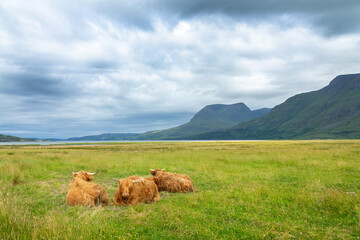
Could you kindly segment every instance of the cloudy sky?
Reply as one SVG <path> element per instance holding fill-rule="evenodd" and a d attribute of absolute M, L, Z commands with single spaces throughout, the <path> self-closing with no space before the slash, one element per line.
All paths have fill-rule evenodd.
<path fill-rule="evenodd" d="M 360 72 L 360 0 L 257 0 L 249 1 L 227 0 L 87 0 L 81 1 L 51 0 L 1 0 L 0 8 L 0 133 L 24 137 L 54 137 L 63 138 L 113 132 L 141 132 L 172 127 L 186 122 L 205 105 L 217 103 L 228 104 L 243 102 L 253 109 L 276 106 L 295 94 L 319 89 L 328 84 L 336 75 Z"/>

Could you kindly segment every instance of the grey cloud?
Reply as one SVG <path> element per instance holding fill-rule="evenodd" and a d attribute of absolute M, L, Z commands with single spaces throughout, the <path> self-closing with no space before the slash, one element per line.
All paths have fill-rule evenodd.
<path fill-rule="evenodd" d="M 329 36 L 333 36 L 350 33 L 355 32 L 360 32 L 360 2 L 356 2 L 353 6 L 349 6 L 348 8 L 343 9 L 340 7 L 339 9 L 323 13 L 323 14 L 316 15 L 313 17 L 315 25 L 323 29 L 324 33 Z"/>
<path fill-rule="evenodd" d="M 140 28 L 144 30 L 153 30 L 152 22 L 152 18 L 150 10 L 146 4 L 141 4 L 145 1 L 118 1 L 108 2 L 100 1 L 96 6 L 96 11 L 98 11 L 102 16 L 106 16 L 111 19 L 116 21 L 119 25 L 124 26 Z"/>
<path fill-rule="evenodd" d="M 222 1 L 214 0 L 186 0 L 178 1 L 158 0 L 142 1 L 138 0 L 130 1 L 99 1 L 85 1 L 75 2 L 71 5 L 59 2 L 53 3 L 53 7 L 63 10 L 64 14 L 59 14 L 67 28 L 67 34 L 63 34 L 59 35 L 55 32 L 53 33 L 56 38 L 76 38 L 80 40 L 86 38 L 86 32 L 76 30 L 84 29 L 89 22 L 101 23 L 105 20 L 115 23 L 117 27 L 134 28 L 138 28 L 148 31 L 153 31 L 155 19 L 163 19 L 170 25 L 175 26 L 180 21 L 184 19 L 199 18 L 206 18 L 210 21 L 213 21 L 212 16 L 219 15 L 223 17 L 227 16 L 237 21 L 250 22 L 262 22 L 266 21 L 275 22 L 285 25 L 292 24 L 295 18 L 297 23 L 307 24 L 329 35 L 336 35 L 360 30 L 360 2 L 357 0 L 349 0 L 345 1 L 339 0 L 305 0 L 299 1 L 277 0 L 265 0 L 249 1 L 227 0 Z M 19 26 L 19 22 L 0 6 L 1 20 L 6 23 L 10 22 L 15 25 Z M 16 26 L 8 29 L 21 35 Z M 44 25 L 48 29 L 52 27 L 50 23 L 45 22 Z M 35 17 L 35 20 L 41 22 L 41 17 Z M 85 16 L 92 16 L 91 21 Z M 45 4 L 50 6 L 50 2 Z"/>
<path fill-rule="evenodd" d="M 65 82 L 58 78 L 34 73 L 15 73 L 13 74 L 3 74 L 0 78 L 0 92 L 10 94 L 22 96 L 48 96 L 54 98 L 61 97 L 65 97 L 73 94 L 76 90 Z"/>
<path fill-rule="evenodd" d="M 90 69 L 99 70 L 103 73 L 104 71 L 108 71 L 115 70 L 117 68 L 118 64 L 116 61 L 105 60 L 101 59 L 96 59 L 98 60 L 93 60 L 88 62 L 87 64 Z"/>
<path fill-rule="evenodd" d="M 168 112 L 162 113 L 156 113 L 156 111 L 155 111 L 151 113 L 143 113 L 127 115 L 125 117 L 120 115 L 119 117 L 113 117 L 116 122 L 130 123 L 135 125 L 137 124 L 141 125 L 146 124 L 150 126 L 157 122 L 161 122 L 161 124 L 162 124 L 166 123 L 171 125 L 175 123 L 176 124 L 174 125 L 183 123 L 190 120 L 190 119 L 194 114 L 194 112 L 176 112 L 172 113 Z"/>
<path fill-rule="evenodd" d="M 223 1 L 213 0 L 189 0 L 177 1 L 157 0 L 144 2 L 138 5 L 135 9 L 133 5 L 120 3 L 116 1 L 111 2 L 103 7 L 107 12 L 111 12 L 112 17 L 123 23 L 131 24 L 144 29 L 152 29 L 151 24 L 152 19 L 159 16 L 164 19 L 166 18 L 168 23 L 175 24 L 180 20 L 184 19 L 216 15 L 228 16 L 235 19 L 248 22 L 271 21 L 276 21 L 285 25 L 291 24 L 291 21 L 284 21 L 284 19 L 297 19 L 298 22 L 307 24 L 323 32 L 328 35 L 335 35 L 347 33 L 360 30 L 360 2 L 357 0 L 351 0 L 345 1 L 339 0 L 319 1 L 307 0 L 298 1 L 278 0 L 265 0 L 249 1 L 227 0 Z"/>
<path fill-rule="evenodd" d="M 345 1 L 339 0 L 320 0 L 316 1 L 312 0 L 292 1 L 284 0 L 265 0 L 249 1 L 227 0 L 222 1 L 214 0 L 185 0 L 179 1 L 157 0 L 151 1 L 127 1 L 129 2 L 109 1 L 105 2 L 101 1 L 95 3 L 93 11 L 97 14 L 106 16 L 122 25 L 139 28 L 146 30 L 153 30 L 153 20 L 157 18 L 166 19 L 167 23 L 175 26 L 179 20 L 185 19 L 217 15 L 227 16 L 238 20 L 247 22 L 251 21 L 255 22 L 264 21 L 276 21 L 285 25 L 291 24 L 291 20 L 284 21 L 284 19 L 296 19 L 301 23 L 306 23 L 313 26 L 328 35 L 336 35 L 360 30 L 360 2 L 357 0 L 349 0 Z"/>
<path fill-rule="evenodd" d="M 303 14 L 303 16 L 308 16 L 313 15 L 322 18 L 330 18 L 334 14 L 339 16 L 338 21 L 344 21 L 350 24 L 347 14 L 342 13 L 352 13 L 359 12 L 360 5 L 359 1 L 355 0 L 341 1 L 343 0 L 332 0 L 324 1 L 320 0 L 316 1 L 312 0 L 292 1 L 282 0 L 265 0 L 249 1 L 227 0 L 222 1 L 214 0 L 194 0 L 172 1 L 160 0 L 157 1 L 159 8 L 166 8 L 173 12 L 179 12 L 184 16 L 195 16 L 201 14 L 212 14 L 220 13 L 234 17 L 240 18 L 245 17 L 255 17 L 257 18 L 278 15 Z M 352 25 L 357 25 L 354 21 Z M 350 15 L 354 17 L 354 13 Z M 356 16 L 357 20 L 360 16 Z"/>

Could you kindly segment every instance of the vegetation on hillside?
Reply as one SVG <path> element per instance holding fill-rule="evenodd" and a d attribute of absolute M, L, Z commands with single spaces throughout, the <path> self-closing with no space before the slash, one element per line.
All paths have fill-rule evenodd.
<path fill-rule="evenodd" d="M 327 86 L 317 91 L 300 94 L 290 98 L 283 103 L 275 107 L 267 114 L 261 117 L 248 122 L 242 123 L 235 127 L 220 131 L 191 136 L 190 139 L 339 139 L 343 138 L 350 139 L 360 139 L 360 74 L 352 74 L 350 75 L 341 75 L 337 77 Z"/>
<path fill-rule="evenodd" d="M 0 142 L 16 142 L 31 141 L 35 141 L 32 139 L 26 139 L 13 136 L 8 135 L 4 135 L 0 134 Z"/>
<path fill-rule="evenodd" d="M 128 140 L 133 138 L 139 135 L 140 134 L 134 133 L 104 133 L 106 134 L 94 135 L 87 136 L 81 137 L 76 137 L 65 139 L 68 141 L 99 141 L 118 140 Z"/>
<path fill-rule="evenodd" d="M 240 123 L 251 120 L 264 115 L 268 113 L 271 109 L 265 108 L 252 111 L 243 103 L 230 104 L 232 105 L 218 104 L 210 105 L 206 106 L 197 113 L 194 116 L 188 123 L 172 128 L 163 130 L 147 132 L 139 135 L 134 138 L 137 139 L 142 140 L 175 139 L 182 139 L 186 138 L 195 134 L 199 134 L 217 130 L 229 128 L 235 126 Z"/>

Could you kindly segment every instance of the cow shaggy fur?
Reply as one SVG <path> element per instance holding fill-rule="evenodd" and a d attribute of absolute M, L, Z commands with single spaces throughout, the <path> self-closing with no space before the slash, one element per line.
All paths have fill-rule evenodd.
<path fill-rule="evenodd" d="M 73 179 L 70 186 L 67 196 L 67 202 L 70 206 L 79 205 L 93 206 L 98 205 L 108 205 L 110 202 L 108 198 L 107 194 L 104 188 L 98 185 L 91 182 L 95 173 L 90 173 L 82 171 L 73 174 Z"/>
<path fill-rule="evenodd" d="M 157 202 L 160 198 L 158 191 L 157 185 L 155 184 L 155 180 L 152 178 L 145 178 L 134 175 L 136 176 L 131 176 L 125 179 L 117 180 L 119 182 L 117 191 L 116 191 L 114 199 L 114 205 L 130 205 L 134 206 L 140 203 L 144 203 Z"/>
<path fill-rule="evenodd" d="M 154 175 L 154 180 L 156 183 L 158 187 L 159 191 L 177 192 L 184 193 L 189 192 L 193 192 L 194 188 L 192 179 L 188 176 L 184 174 L 178 174 L 169 172 L 165 172 L 165 170 L 163 169 L 151 169 L 150 174 Z"/>

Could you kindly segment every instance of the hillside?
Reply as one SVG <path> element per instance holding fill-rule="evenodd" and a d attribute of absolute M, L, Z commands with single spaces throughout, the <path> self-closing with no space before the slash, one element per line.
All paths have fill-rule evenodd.
<path fill-rule="evenodd" d="M 32 139 L 26 139 L 13 136 L 8 135 L 4 135 L 0 134 L 0 142 L 16 142 L 31 141 L 35 141 Z"/>
<path fill-rule="evenodd" d="M 117 140 L 128 140 L 140 134 L 132 133 L 104 133 L 106 134 L 96 135 L 87 136 L 81 137 L 77 137 L 65 139 L 68 141 L 98 141 Z"/>
<path fill-rule="evenodd" d="M 332 80 L 329 85 L 317 91 L 299 94 L 290 98 L 283 103 L 273 108 L 267 115 L 248 122 L 239 124 L 235 127 L 224 130 L 192 136 L 190 139 L 322 139 L 331 138 L 335 139 L 346 138 L 360 138 L 360 74 L 351 74 L 347 75 L 341 75 Z"/>
<path fill-rule="evenodd" d="M 144 139 L 148 140 L 161 139 L 182 139 L 190 136 L 195 134 L 199 134 L 217 130 L 224 129 L 235 126 L 242 122 L 248 121 L 260 116 L 264 115 L 271 110 L 266 108 L 252 111 L 243 103 L 230 104 L 232 105 L 218 104 L 210 105 L 206 106 L 197 113 L 194 116 L 188 123 L 172 128 L 164 130 L 147 132 L 139 135 L 135 139 Z"/>

